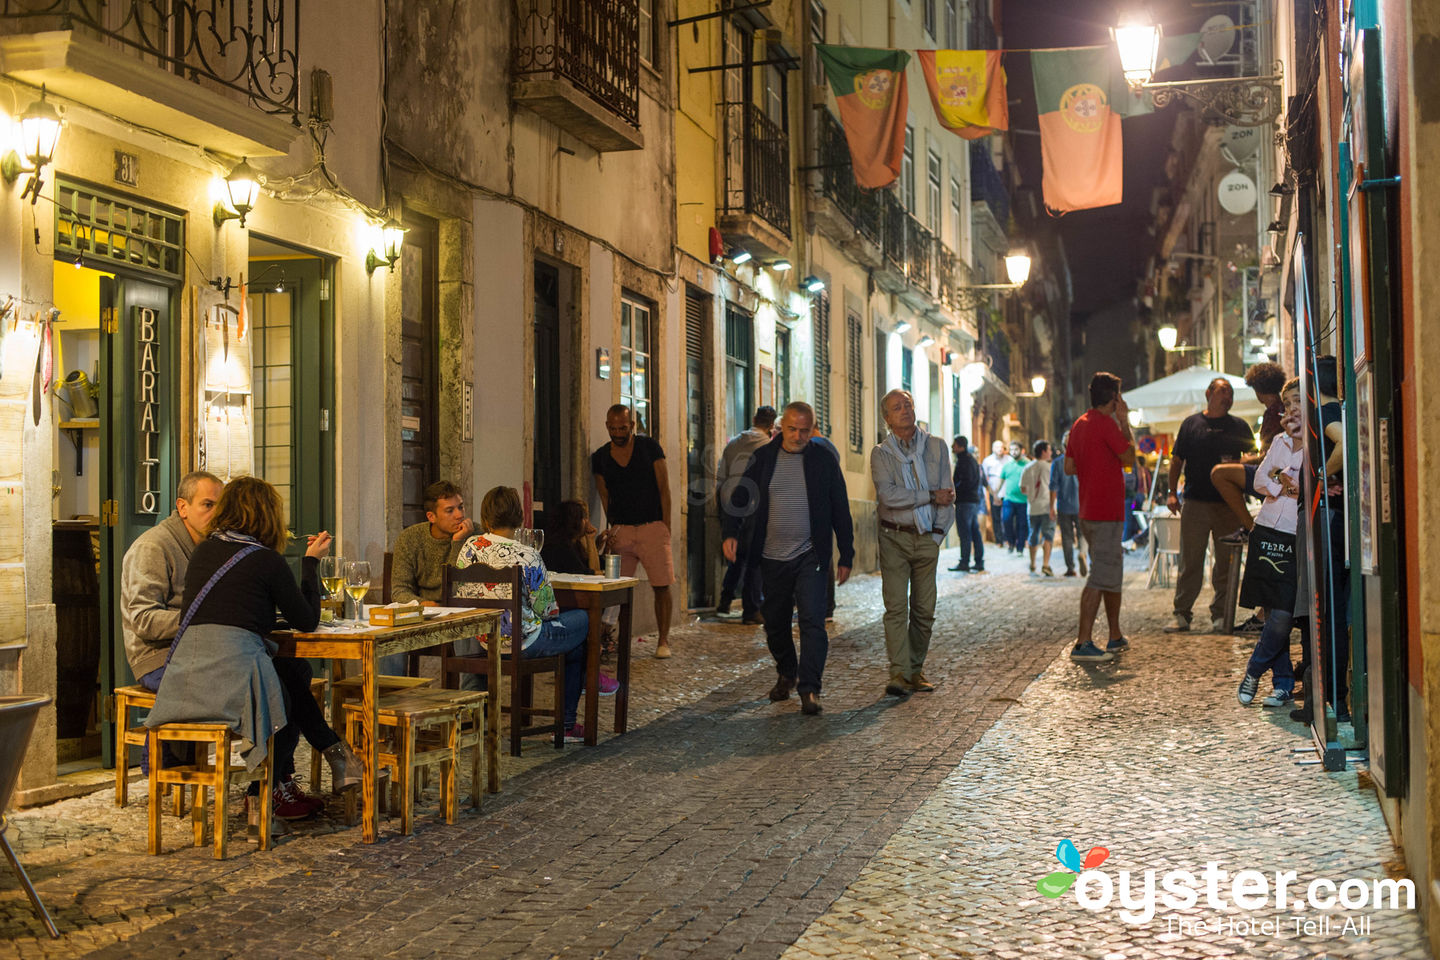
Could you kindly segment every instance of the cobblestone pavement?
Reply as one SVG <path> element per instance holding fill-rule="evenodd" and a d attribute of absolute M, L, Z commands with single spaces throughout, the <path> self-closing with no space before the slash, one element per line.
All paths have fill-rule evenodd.
<path fill-rule="evenodd" d="M 694 957 L 1038 955 L 1219 955 L 1244 939 L 1164 938 L 1079 909 L 1072 894 L 1054 902 L 1035 896 L 1035 880 L 1057 866 L 1051 852 L 1060 837 L 1111 847 L 1111 869 L 1208 860 L 1337 877 L 1378 875 L 1393 852 L 1371 799 L 1357 790 L 1354 776 L 1294 767 L 1288 753 L 1299 728 L 1237 707 L 1232 694 L 1242 656 L 1234 642 L 1213 637 L 1160 638 L 1145 631 L 1169 609 L 1163 591 L 1131 590 L 1127 624 L 1137 648 L 1118 666 L 1080 669 L 1057 657 L 1073 630 L 1077 582 L 1031 580 L 1017 560 L 991 555 L 989 578 L 941 575 L 940 615 L 929 664 L 940 690 L 902 702 L 886 698 L 878 577 L 842 586 L 820 718 L 801 717 L 794 699 L 777 707 L 764 698 L 774 675 L 758 629 L 701 622 L 675 630 L 676 657 L 657 662 L 637 643 L 630 733 L 590 749 L 529 744 L 523 758 L 506 760 L 504 790 L 450 827 L 434 822 L 433 792 L 419 811 L 415 835 L 366 846 L 333 815 L 305 824 L 264 855 L 238 841 L 224 863 L 189 845 L 189 826 L 166 817 L 166 855 L 145 856 L 143 784 L 123 811 L 104 792 L 13 816 L 10 835 L 65 935 L 50 942 L 11 882 L 0 883 L 0 956 L 353 956 Z M 1346 956 L 1421 955 L 1418 928 L 1376 919 L 1374 943 L 1399 949 Z M 1325 944 L 1289 939 L 1268 956 L 1312 956 Z"/>

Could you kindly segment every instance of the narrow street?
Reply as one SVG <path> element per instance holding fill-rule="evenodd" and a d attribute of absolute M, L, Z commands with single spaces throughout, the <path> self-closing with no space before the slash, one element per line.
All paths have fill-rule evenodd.
<path fill-rule="evenodd" d="M 64 936 L 49 941 L 14 884 L 0 886 L 0 954 L 9 956 L 366 957 L 986 957 L 1428 956 L 1415 911 L 1336 909 L 1335 914 L 1371 917 L 1370 935 L 1315 934 L 1214 932 L 1223 920 L 1270 918 L 1276 911 L 1214 910 L 1201 903 L 1178 913 L 1209 928 L 1180 934 L 1162 904 L 1147 924 L 1128 926 L 1110 909 L 1089 913 L 1069 894 L 1054 900 L 1037 896 L 1036 881 L 1056 869 L 1056 842 L 1109 848 L 1108 870 L 1226 869 L 1295 870 L 1301 879 L 1399 876 L 1396 855 L 1375 801 L 1352 770 L 1332 775 L 1294 762 L 1304 731 L 1279 713 L 1238 707 L 1233 690 L 1248 651 L 1243 638 L 1160 635 L 1170 592 L 1144 589 L 1138 557 L 1132 558 L 1124 622 L 1133 647 L 1117 664 L 1082 668 L 1064 657 L 1073 631 L 1079 581 L 1031 579 L 1020 560 L 991 553 L 987 578 L 941 573 L 939 615 L 928 668 L 939 690 L 902 701 L 886 697 L 878 577 L 864 576 L 841 588 L 820 718 L 802 717 L 794 700 L 774 706 L 764 696 L 774 676 L 758 629 L 708 622 L 677 631 L 675 658 L 661 662 L 638 644 L 630 734 L 558 753 L 535 740 L 507 768 L 503 790 L 449 827 L 435 820 L 435 792 L 427 793 L 413 838 L 400 842 L 391 819 L 372 848 L 338 820 L 339 803 L 260 856 L 240 838 L 224 863 L 189 845 L 189 822 L 166 819 L 166 854 L 145 856 L 143 783 L 120 812 L 109 791 L 14 815 L 9 832 Z"/>

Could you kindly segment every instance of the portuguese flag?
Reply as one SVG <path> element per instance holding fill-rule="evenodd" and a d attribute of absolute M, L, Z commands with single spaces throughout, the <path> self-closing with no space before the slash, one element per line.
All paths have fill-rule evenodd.
<path fill-rule="evenodd" d="M 965 139 L 978 139 L 997 129 L 1008 129 L 1008 109 L 1005 73 L 1001 65 L 1001 51 L 967 50 L 918 50 L 917 55 L 937 118 L 948 129 Z"/>
<path fill-rule="evenodd" d="M 1116 204 L 1121 202 L 1123 173 L 1121 117 L 1152 110 L 1149 97 L 1132 95 L 1123 78 L 1114 46 L 1106 46 L 1031 52 L 1043 161 L 1042 188 L 1045 205 L 1053 211 L 1064 212 Z"/>
<path fill-rule="evenodd" d="M 883 188 L 893 183 L 899 175 L 902 161 L 908 101 L 905 71 L 910 55 L 902 51 L 817 44 L 817 50 L 839 105 L 841 121 L 851 154 L 853 170 L 858 184 L 865 188 Z"/>

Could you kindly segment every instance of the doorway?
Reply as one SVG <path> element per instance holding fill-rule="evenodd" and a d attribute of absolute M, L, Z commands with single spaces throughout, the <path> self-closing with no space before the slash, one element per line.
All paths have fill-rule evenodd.
<path fill-rule="evenodd" d="M 557 510 L 562 497 L 563 470 L 560 317 L 561 273 L 556 266 L 536 259 L 534 267 L 533 443 L 532 472 L 532 526 L 543 529 L 548 526 L 549 514 Z"/>
<path fill-rule="evenodd" d="M 717 457 L 710 434 L 710 418 L 706 402 L 705 375 L 709 367 L 709 354 L 705 320 L 710 308 L 710 298 L 694 288 L 687 288 L 685 304 L 686 316 L 687 501 L 686 531 L 687 557 L 688 607 L 695 609 L 711 606 L 711 571 L 713 562 L 707 542 L 707 507 L 714 491 L 713 470 Z"/>
<path fill-rule="evenodd" d="M 437 232 L 434 221 L 408 214 L 401 259 L 402 290 L 401 301 L 401 395 L 400 426 L 402 513 L 402 527 L 425 521 L 424 492 L 427 485 L 441 478 L 439 468 L 438 403 L 438 329 Z"/>

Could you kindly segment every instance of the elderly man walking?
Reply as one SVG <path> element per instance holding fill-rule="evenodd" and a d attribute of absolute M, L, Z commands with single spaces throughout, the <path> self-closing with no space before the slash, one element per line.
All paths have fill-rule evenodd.
<path fill-rule="evenodd" d="M 870 465 L 877 496 L 879 557 L 885 613 L 883 620 L 889 664 L 889 680 L 884 690 L 888 695 L 904 697 L 913 692 L 933 692 L 934 686 L 922 672 L 935 617 L 938 548 L 954 518 L 955 493 L 947 444 L 917 426 L 912 394 L 896 388 L 882 398 L 882 411 L 891 435 L 872 449 Z"/>
<path fill-rule="evenodd" d="M 1254 449 L 1254 437 L 1248 424 L 1229 413 L 1234 401 L 1234 388 L 1226 377 L 1216 377 L 1206 389 L 1207 408 L 1182 422 L 1170 459 L 1168 509 L 1180 515 L 1180 561 L 1174 600 L 1174 621 L 1164 632 L 1183 632 L 1191 630 L 1192 608 L 1201 591 L 1207 541 L 1215 542 L 1211 581 L 1214 594 L 1210 607 L 1211 632 L 1231 632 L 1233 610 L 1226 609 L 1225 587 L 1231 564 L 1231 552 L 1220 541 L 1234 530 L 1236 517 L 1212 482 L 1211 473 L 1218 464 L 1238 462 L 1243 454 Z M 1183 507 L 1176 491 L 1183 471 L 1185 481 Z"/>
<path fill-rule="evenodd" d="M 722 514 L 725 536 L 722 546 L 725 557 L 735 563 L 742 539 L 748 556 L 760 559 L 765 595 L 762 607 L 767 643 L 776 663 L 778 678 L 768 697 L 774 702 L 784 701 L 798 685 L 803 714 L 820 714 L 819 692 L 829 644 L 825 627 L 829 563 L 836 541 L 840 550 L 834 579 L 839 583 L 847 581 L 854 558 L 853 530 L 844 478 L 837 459 L 810 440 L 816 417 L 810 405 L 795 400 L 783 409 L 780 436 L 755 453 L 741 483 L 733 490 L 731 508 Z M 801 645 L 798 659 L 792 635 L 792 616 L 797 610 Z"/>

